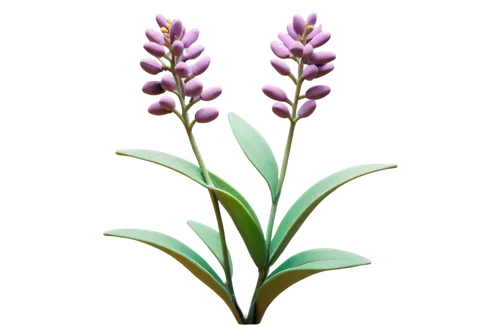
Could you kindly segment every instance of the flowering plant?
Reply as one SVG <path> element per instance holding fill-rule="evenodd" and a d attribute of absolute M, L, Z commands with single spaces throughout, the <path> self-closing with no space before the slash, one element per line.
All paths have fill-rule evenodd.
<path fill-rule="evenodd" d="M 146 150 L 119 150 L 116 154 L 137 158 L 164 166 L 190 178 L 208 190 L 217 222 L 217 231 L 208 226 L 192 221 L 188 224 L 220 262 L 225 272 L 225 283 L 204 259 L 189 247 L 174 238 L 157 232 L 137 229 L 120 229 L 108 231 L 103 235 L 133 239 L 157 248 L 173 257 L 222 298 L 239 324 L 256 324 L 261 322 L 267 308 L 278 295 L 290 286 L 307 277 L 320 272 L 370 264 L 370 260 L 349 252 L 332 249 L 312 249 L 291 256 L 270 273 L 270 268 L 278 259 L 303 223 L 316 207 L 331 193 L 344 184 L 358 177 L 386 169 L 395 168 L 396 164 L 375 164 L 355 166 L 335 173 L 319 181 L 310 188 L 292 205 L 279 224 L 273 237 L 273 228 L 277 209 L 287 169 L 295 128 L 299 121 L 310 116 L 316 109 L 318 100 L 327 96 L 331 89 L 325 85 L 316 85 L 301 93 L 303 81 L 313 81 L 331 72 L 334 68 L 332 62 L 336 57 L 333 52 L 316 50 L 329 41 L 331 35 L 316 24 L 317 16 L 312 12 L 305 20 L 299 15 L 295 15 L 286 30 L 278 34 L 279 41 L 271 41 L 271 50 L 279 59 L 272 59 L 271 64 L 279 74 L 290 77 L 296 87 L 291 100 L 285 91 L 275 86 L 265 85 L 262 89 L 265 95 L 276 101 L 272 106 L 272 110 L 276 115 L 289 121 L 289 132 L 280 172 L 271 149 L 263 137 L 249 124 L 234 113 L 229 113 L 229 121 L 235 137 L 246 156 L 267 182 L 271 195 L 271 208 L 265 236 L 256 214 L 246 199 L 234 188 L 221 178 L 207 169 L 193 134 L 195 123 L 208 123 L 218 118 L 219 112 L 215 107 L 203 107 L 196 111 L 194 119 L 190 120 L 189 111 L 200 101 L 208 102 L 216 99 L 223 92 L 220 87 L 204 88 L 199 76 L 209 68 L 210 58 L 206 56 L 199 58 L 205 49 L 202 45 L 195 45 L 199 35 L 198 29 L 186 30 L 181 21 L 166 19 L 161 13 L 155 17 L 161 32 L 151 29 L 146 29 L 146 36 L 149 40 L 144 46 L 145 50 L 157 59 L 143 59 L 140 63 L 143 70 L 150 74 L 155 75 L 166 72 L 159 81 L 150 81 L 144 84 L 142 91 L 150 95 L 161 95 L 168 91 L 177 97 L 180 105 L 170 96 L 164 96 L 149 106 L 148 113 L 158 116 L 174 113 L 184 126 L 198 165 L 162 152 Z M 258 279 L 247 316 L 242 313 L 235 296 L 232 281 L 232 263 L 226 241 L 220 206 L 226 210 L 238 230 L 259 273 Z M 297 75 L 292 74 L 290 66 L 280 59 L 287 59 L 297 63 Z"/>

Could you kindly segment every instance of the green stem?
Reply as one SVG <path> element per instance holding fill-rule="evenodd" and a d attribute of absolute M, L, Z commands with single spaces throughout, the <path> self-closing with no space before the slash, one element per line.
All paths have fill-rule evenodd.
<path fill-rule="evenodd" d="M 298 68 L 298 74 L 296 83 L 296 87 L 294 99 L 292 103 L 292 115 L 290 118 L 290 127 L 283 157 L 278 184 L 278 187 L 276 195 L 273 200 L 271 207 L 266 234 L 267 256 L 266 265 L 264 270 L 259 271 L 259 276 L 252 299 L 247 320 L 247 324 L 251 324 L 255 323 L 256 299 L 258 290 L 266 279 L 269 272 L 270 252 L 270 248 L 275 218 L 280 197 L 285 178 L 289 160 L 295 127 L 298 119 L 296 117 L 298 102 L 300 98 L 300 92 L 303 81 L 301 77 L 303 72 L 304 62 L 300 60 Z"/>
<path fill-rule="evenodd" d="M 224 228 L 220 209 L 219 202 L 214 191 L 208 189 L 216 218 L 221 241 L 224 264 L 223 266 L 226 279 L 226 286 L 240 318 L 236 318 L 239 323 L 245 323 L 245 318 L 236 300 L 233 287 L 229 264 L 229 257 Z M 214 186 L 203 159 L 193 134 L 192 130 L 194 123 L 190 126 L 188 112 L 184 99 L 184 92 L 182 80 L 172 70 L 172 73 L 176 82 L 178 95 L 182 110 L 182 115 L 177 112 L 176 113 L 184 124 L 192 149 L 203 175 L 204 179 L 209 186 Z M 174 68 L 176 64 L 172 63 L 172 68 Z"/>

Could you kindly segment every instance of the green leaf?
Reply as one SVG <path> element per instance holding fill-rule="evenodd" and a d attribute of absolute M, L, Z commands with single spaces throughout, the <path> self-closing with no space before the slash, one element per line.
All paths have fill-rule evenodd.
<path fill-rule="evenodd" d="M 243 151 L 249 160 L 264 178 L 266 181 L 270 189 L 272 198 L 274 199 L 278 188 L 278 166 L 276 160 L 270 147 L 262 135 L 243 119 L 234 113 L 229 113 L 228 116 L 233 133 Z"/>
<path fill-rule="evenodd" d="M 270 265 L 272 265 L 279 257 L 298 230 L 307 218 L 320 203 L 324 199 L 331 193 L 344 184 L 359 177 L 378 171 L 387 169 L 396 168 L 397 164 L 372 164 L 357 166 L 342 170 L 323 179 L 307 190 L 292 206 L 288 211 L 277 228 L 276 233 L 272 240 L 270 252 Z"/>
<path fill-rule="evenodd" d="M 118 157 L 127 157 L 150 162 L 171 170 L 187 177 L 206 188 L 207 185 L 200 167 L 196 163 L 178 155 L 164 151 L 150 148 L 134 147 L 124 147 L 116 149 L 113 153 Z M 209 170 L 210 177 L 215 186 L 229 193 L 243 205 L 257 225 L 262 226 L 259 215 L 255 210 L 252 205 L 239 189 L 221 176 Z"/>
<path fill-rule="evenodd" d="M 170 255 L 184 266 L 200 280 L 222 298 L 228 306 L 239 323 L 242 323 L 241 319 L 231 297 L 225 287 L 223 282 L 220 278 L 205 260 L 193 250 L 181 242 L 169 236 L 153 231 L 137 229 L 116 229 L 104 233 L 104 235 L 125 238 L 135 240 L 152 246 Z"/>
<path fill-rule="evenodd" d="M 224 260 L 222 247 L 220 235 L 217 231 L 203 224 L 193 221 L 188 221 L 187 223 L 205 244 L 218 260 L 223 268 L 224 270 Z M 231 276 L 233 272 L 232 261 L 228 250 L 229 269 Z"/>
<path fill-rule="evenodd" d="M 257 268 L 258 272 L 264 270 L 266 263 L 266 244 L 262 227 L 257 225 L 243 205 L 230 194 L 222 190 L 212 186 L 207 187 L 213 191 L 214 191 L 226 214 L 230 219 L 234 229 L 238 234 L 241 240 L 243 246 L 248 253 L 249 258 Z"/>
<path fill-rule="evenodd" d="M 256 323 L 260 323 L 265 312 L 273 300 L 286 289 L 296 283 L 312 275 L 325 271 L 347 268 L 371 264 L 370 260 L 352 253 L 344 251 L 332 249 L 314 249 L 299 253 L 289 258 L 274 271 L 269 276 L 259 290 L 256 297 L 256 308 L 255 317 Z"/>

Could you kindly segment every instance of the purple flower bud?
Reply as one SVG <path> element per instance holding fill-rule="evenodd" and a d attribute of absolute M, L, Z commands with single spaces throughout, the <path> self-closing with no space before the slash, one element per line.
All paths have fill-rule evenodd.
<path fill-rule="evenodd" d="M 278 37 L 283 43 L 287 48 L 289 48 L 291 43 L 294 41 L 287 33 L 281 32 L 278 35 Z"/>
<path fill-rule="evenodd" d="M 291 53 L 295 56 L 298 57 L 302 57 L 304 47 L 302 43 L 297 41 L 293 41 L 289 48 Z"/>
<path fill-rule="evenodd" d="M 176 90 L 176 83 L 174 78 L 169 74 L 167 74 L 163 76 L 161 80 L 161 85 L 164 90 L 172 92 Z"/>
<path fill-rule="evenodd" d="M 294 31 L 293 24 L 291 23 L 287 25 L 287 31 L 289 36 L 293 39 L 297 41 L 300 41 L 300 39 L 296 32 Z"/>
<path fill-rule="evenodd" d="M 200 97 L 201 100 L 204 101 L 210 101 L 215 99 L 220 96 L 222 92 L 222 88 L 220 87 L 212 87 L 203 91 Z"/>
<path fill-rule="evenodd" d="M 153 115 L 159 116 L 167 114 L 171 112 L 165 109 L 161 106 L 159 102 L 155 102 L 148 107 L 148 112 Z"/>
<path fill-rule="evenodd" d="M 285 92 L 281 89 L 277 87 L 269 85 L 265 85 L 262 89 L 265 95 L 272 99 L 283 102 L 287 100 L 287 96 Z"/>
<path fill-rule="evenodd" d="M 308 25 L 315 25 L 317 20 L 317 14 L 315 12 L 311 12 L 313 13 L 310 13 L 306 20 Z"/>
<path fill-rule="evenodd" d="M 323 51 L 321 52 L 313 53 L 309 61 L 314 64 L 320 65 L 328 63 L 336 59 L 336 55 L 332 52 L 327 51 Z"/>
<path fill-rule="evenodd" d="M 150 81 L 148 82 L 147 82 L 143 85 L 142 90 L 145 94 L 152 95 L 156 95 L 163 94 L 165 91 L 162 87 L 159 81 Z"/>
<path fill-rule="evenodd" d="M 165 54 L 165 50 L 163 46 L 159 44 L 152 42 L 148 42 L 144 44 L 144 48 L 147 52 L 156 57 L 161 57 Z"/>
<path fill-rule="evenodd" d="M 184 58 L 184 61 L 195 59 L 200 55 L 201 55 L 204 50 L 204 46 L 200 45 L 195 45 L 189 49 Z"/>
<path fill-rule="evenodd" d="M 323 65 L 318 66 L 318 72 L 316 76 L 316 78 L 322 77 L 330 72 L 334 69 L 334 64 L 332 63 L 328 63 Z"/>
<path fill-rule="evenodd" d="M 288 118 L 290 117 L 290 113 L 287 106 L 284 104 L 280 102 L 275 102 L 272 107 L 272 111 L 278 116 L 282 118 Z"/>
<path fill-rule="evenodd" d="M 309 43 L 304 46 L 302 58 L 306 61 L 310 59 L 310 58 L 313 53 L 314 49 L 311 44 L 310 45 Z"/>
<path fill-rule="evenodd" d="M 161 45 L 165 45 L 165 39 L 163 34 L 155 30 L 151 29 L 147 29 L 145 33 L 149 41 L 154 42 Z"/>
<path fill-rule="evenodd" d="M 161 27 L 166 27 L 167 23 L 167 20 L 164 15 L 160 14 L 157 14 L 156 17 L 156 21 L 161 29 Z"/>
<path fill-rule="evenodd" d="M 271 64 L 275 69 L 278 73 L 285 76 L 290 74 L 291 73 L 291 69 L 290 68 L 287 64 L 282 61 L 278 59 L 272 59 L 271 62 Z"/>
<path fill-rule="evenodd" d="M 219 112 L 216 108 L 210 107 L 206 107 L 197 111 L 195 115 L 195 120 L 199 123 L 208 123 L 214 120 L 218 117 L 219 113 Z"/>
<path fill-rule="evenodd" d="M 191 73 L 189 66 L 184 62 L 181 62 L 177 63 L 174 70 L 176 74 L 182 78 L 184 78 L 188 77 Z"/>
<path fill-rule="evenodd" d="M 281 43 L 277 41 L 273 41 L 270 45 L 273 52 L 276 56 L 283 59 L 288 58 L 290 53 L 287 47 Z"/>
<path fill-rule="evenodd" d="M 182 28 L 181 34 L 180 37 L 181 41 L 182 39 L 185 35 L 186 33 L 186 29 L 184 25 Z"/>
<path fill-rule="evenodd" d="M 308 89 L 305 94 L 306 98 L 313 100 L 317 100 L 322 98 L 326 96 L 330 93 L 331 88 L 325 85 L 317 85 L 319 86 L 314 86 Z"/>
<path fill-rule="evenodd" d="M 186 83 L 184 87 L 184 91 L 185 95 L 189 97 L 193 97 L 197 96 L 201 94 L 203 90 L 203 85 L 199 79 L 195 78 Z"/>
<path fill-rule="evenodd" d="M 210 64 L 210 57 L 206 56 L 201 58 L 195 63 L 195 64 L 190 67 L 193 74 L 197 76 L 200 75 L 206 71 Z"/>
<path fill-rule="evenodd" d="M 305 24 L 304 20 L 300 15 L 296 14 L 293 18 L 293 28 L 295 32 L 299 35 L 302 35 L 305 29 Z"/>
<path fill-rule="evenodd" d="M 302 74 L 302 77 L 307 80 L 309 81 L 313 80 L 316 76 L 318 72 L 318 67 L 314 65 L 310 65 L 305 68 Z"/>
<path fill-rule="evenodd" d="M 159 103 L 162 108 L 170 112 L 174 110 L 176 105 L 174 100 L 170 97 L 168 96 L 164 96 L 160 98 Z"/>
<path fill-rule="evenodd" d="M 175 57 L 176 56 L 182 55 L 184 48 L 184 46 L 182 42 L 178 40 L 177 40 L 173 42 L 172 47 L 172 53 Z"/>
<path fill-rule="evenodd" d="M 179 39 L 180 36 L 182 32 L 182 24 L 181 20 L 177 19 L 175 19 L 170 26 L 169 33 L 170 41 L 172 42 L 175 40 Z"/>
<path fill-rule="evenodd" d="M 322 25 L 320 25 L 316 27 L 308 34 L 307 39 L 308 42 L 314 38 L 315 36 L 321 32 L 322 32 Z"/>
<path fill-rule="evenodd" d="M 319 47 L 323 45 L 328 42 L 331 36 L 332 35 L 328 32 L 322 32 L 318 34 L 309 42 L 315 48 Z"/>
<path fill-rule="evenodd" d="M 313 100 L 308 100 L 301 106 L 298 112 L 298 116 L 301 118 L 305 118 L 311 115 L 314 111 L 316 107 L 316 102 Z"/>
<path fill-rule="evenodd" d="M 143 70 L 150 74 L 155 75 L 163 71 L 163 68 L 161 64 L 154 60 L 153 59 L 145 58 L 140 61 L 140 65 Z"/>
<path fill-rule="evenodd" d="M 186 33 L 182 39 L 182 41 L 184 45 L 185 48 L 189 48 L 191 45 L 195 43 L 199 36 L 199 30 L 195 28 L 196 29 L 192 29 Z"/>

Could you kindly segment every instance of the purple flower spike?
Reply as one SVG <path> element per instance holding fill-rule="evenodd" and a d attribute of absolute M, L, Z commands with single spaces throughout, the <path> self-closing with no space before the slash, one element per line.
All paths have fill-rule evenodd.
<path fill-rule="evenodd" d="M 154 42 L 161 45 L 165 45 L 165 39 L 163 34 L 155 30 L 151 29 L 147 29 L 145 33 L 149 41 Z"/>
<path fill-rule="evenodd" d="M 162 98 L 161 96 L 159 103 L 162 108 L 170 112 L 174 110 L 176 105 L 174 100 L 171 97 L 167 96 L 163 96 Z"/>
<path fill-rule="evenodd" d="M 167 20 L 164 15 L 160 14 L 157 14 L 156 17 L 156 21 L 158 24 L 160 28 L 165 27 L 166 27 L 167 23 Z"/>
<path fill-rule="evenodd" d="M 293 18 L 293 28 L 295 32 L 299 35 L 301 35 L 304 33 L 305 29 L 305 24 L 304 20 L 300 15 L 296 14 Z"/>
<path fill-rule="evenodd" d="M 176 65 L 174 70 L 176 74 L 182 78 L 184 78 L 188 77 L 191 73 L 191 72 L 188 65 L 184 62 L 180 62 L 177 64 Z"/>
<path fill-rule="evenodd" d="M 274 41 L 270 44 L 272 52 L 278 57 L 284 59 L 288 58 L 290 53 L 287 47 L 281 43 L 278 42 L 278 41 Z"/>
<path fill-rule="evenodd" d="M 195 78 L 186 83 L 184 87 L 184 91 L 185 95 L 189 97 L 193 97 L 197 96 L 201 94 L 203 90 L 203 85 L 199 79 Z"/>
<path fill-rule="evenodd" d="M 330 62 L 336 59 L 336 55 L 332 52 L 327 51 L 323 51 L 321 52 L 313 53 L 310 59 L 310 62 L 318 65 L 322 65 Z"/>
<path fill-rule="evenodd" d="M 322 32 L 318 34 L 309 42 L 315 48 L 319 47 L 323 45 L 328 42 L 331 36 L 332 35 L 328 32 Z"/>
<path fill-rule="evenodd" d="M 318 72 L 318 67 L 314 65 L 310 65 L 305 68 L 302 74 L 302 77 L 307 80 L 309 81 L 313 80 L 316 76 Z"/>
<path fill-rule="evenodd" d="M 172 92 L 176 90 L 176 84 L 175 79 L 169 74 L 167 74 L 163 76 L 161 80 L 161 85 L 164 90 Z"/>
<path fill-rule="evenodd" d="M 163 94 L 165 91 L 162 87 L 159 81 L 150 81 L 148 82 L 147 82 L 143 85 L 142 90 L 145 94 L 152 95 L 156 95 Z"/>
<path fill-rule="evenodd" d="M 298 116 L 301 118 L 305 118 L 311 115 L 314 111 L 316 107 L 316 102 L 313 100 L 308 100 L 301 106 L 298 112 Z"/>
<path fill-rule="evenodd" d="M 207 107 L 201 109 L 196 112 L 195 116 L 195 120 L 199 123 L 208 123 L 214 120 L 218 117 L 219 113 L 219 111 L 215 108 L 211 107 Z"/>
<path fill-rule="evenodd" d="M 182 24 L 181 20 L 177 19 L 175 20 L 174 20 L 170 26 L 170 31 L 169 29 L 170 36 L 169 34 L 170 40 L 172 42 L 181 38 L 180 37 L 182 32 Z"/>
<path fill-rule="evenodd" d="M 275 102 L 272 107 L 272 111 L 278 116 L 282 118 L 288 118 L 290 117 L 290 113 L 287 106 L 284 104 L 280 102 Z"/>
<path fill-rule="evenodd" d="M 310 88 L 306 91 L 306 95 L 305 93 L 306 98 L 313 100 L 317 100 L 322 98 L 326 96 L 330 93 L 331 88 L 325 85 L 319 85 Z"/>
<path fill-rule="evenodd" d="M 200 55 L 201 55 L 204 50 L 204 46 L 200 45 L 196 45 L 189 49 L 184 58 L 184 61 L 195 59 Z"/>
<path fill-rule="evenodd" d="M 322 25 L 320 25 L 316 27 L 308 34 L 307 39 L 308 42 L 314 38 L 317 35 L 321 32 L 322 32 Z"/>
<path fill-rule="evenodd" d="M 195 28 L 196 29 L 192 29 L 186 33 L 182 40 L 183 43 L 185 48 L 189 48 L 191 45 L 195 43 L 199 36 L 199 30 Z"/>
<path fill-rule="evenodd" d="M 182 54 L 184 50 L 184 46 L 182 42 L 178 40 L 177 40 L 173 42 L 172 47 L 172 53 L 175 57 L 176 56 L 182 55 Z"/>
<path fill-rule="evenodd" d="M 316 23 L 317 19 L 317 14 L 315 12 L 311 12 L 313 13 L 310 13 L 306 20 L 308 25 L 313 25 L 313 27 Z"/>
<path fill-rule="evenodd" d="M 313 53 L 314 49 L 312 45 L 308 43 L 304 46 L 302 58 L 306 61 L 309 60 Z"/>
<path fill-rule="evenodd" d="M 290 68 L 287 64 L 282 61 L 278 59 L 272 59 L 271 62 L 271 64 L 275 69 L 278 73 L 284 76 L 288 75 L 291 73 L 291 69 Z"/>
<path fill-rule="evenodd" d="M 161 106 L 159 102 L 155 102 L 148 107 L 148 112 L 153 115 L 160 116 L 170 113 L 172 112 L 165 109 Z"/>
<path fill-rule="evenodd" d="M 289 48 L 291 43 L 295 40 L 286 33 L 282 32 L 278 34 L 278 37 L 283 43 L 287 48 Z"/>
<path fill-rule="evenodd" d="M 293 24 L 291 23 L 287 25 L 287 32 L 289 36 L 293 39 L 297 41 L 300 41 L 300 39 L 296 32 L 294 31 Z"/>
<path fill-rule="evenodd" d="M 207 56 L 200 58 L 195 64 L 190 67 L 193 74 L 197 76 L 200 75 L 206 71 L 210 64 L 211 59 Z"/>
<path fill-rule="evenodd" d="M 200 97 L 201 100 L 204 101 L 210 101 L 215 99 L 220 96 L 222 92 L 222 88 L 220 87 L 212 87 L 203 91 Z"/>
<path fill-rule="evenodd" d="M 302 57 L 304 47 L 302 43 L 297 41 L 295 41 L 291 43 L 289 48 L 291 53 L 295 56 L 298 57 Z"/>
<path fill-rule="evenodd" d="M 144 44 L 144 48 L 147 52 L 156 57 L 161 57 L 165 54 L 165 50 L 163 46 L 159 44 L 152 42 L 148 42 Z"/>
<path fill-rule="evenodd" d="M 331 72 L 334 68 L 334 64 L 332 63 L 328 63 L 320 66 L 318 66 L 318 72 L 316 76 L 316 78 L 318 78 L 323 76 Z"/>
<path fill-rule="evenodd" d="M 265 95 L 274 100 L 283 102 L 287 100 L 287 96 L 285 92 L 281 89 L 277 87 L 269 85 L 265 85 L 262 89 Z"/>
<path fill-rule="evenodd" d="M 163 71 L 163 68 L 161 64 L 160 64 L 156 61 L 152 59 L 145 58 L 140 61 L 140 65 L 143 70 L 150 74 L 155 75 Z"/>

